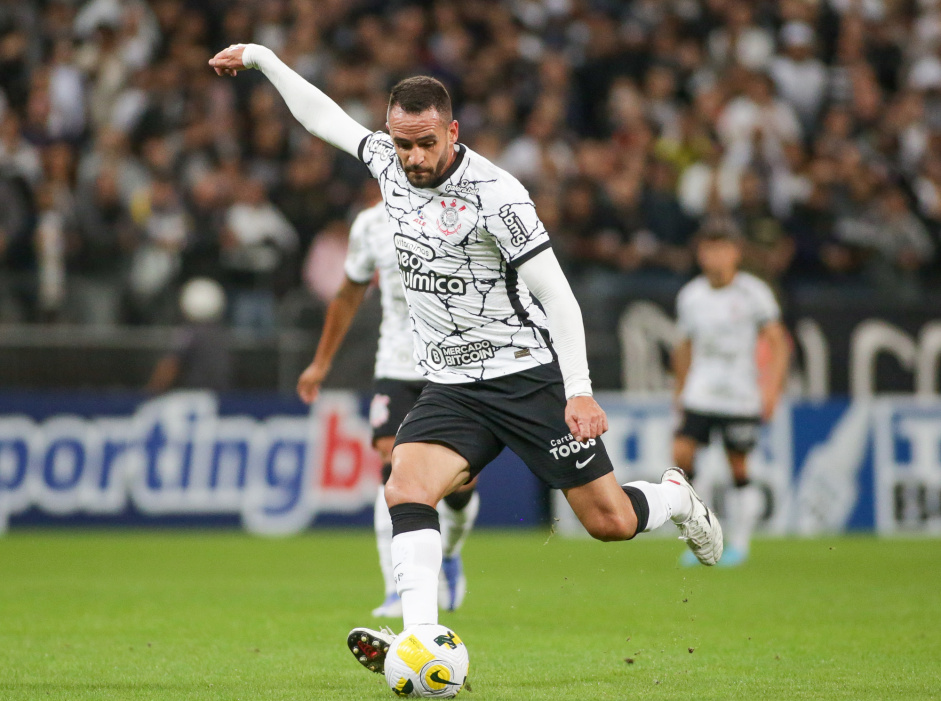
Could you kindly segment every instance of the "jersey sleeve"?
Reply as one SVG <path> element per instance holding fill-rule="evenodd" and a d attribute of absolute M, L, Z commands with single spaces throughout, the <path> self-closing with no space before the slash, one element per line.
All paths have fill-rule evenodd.
<path fill-rule="evenodd" d="M 676 312 L 677 318 L 676 325 L 678 334 L 681 339 L 686 339 L 691 338 L 693 329 L 692 330 L 691 317 L 689 307 L 689 295 L 688 288 L 683 288 L 677 296 L 676 307 Z"/>
<path fill-rule="evenodd" d="M 780 320 L 781 313 L 780 308 L 770 287 L 762 281 L 756 279 L 753 292 L 754 306 L 755 322 L 758 328 L 762 328 L 768 324 Z"/>
<path fill-rule="evenodd" d="M 364 136 L 369 134 L 368 130 L 353 119 L 337 104 L 313 85 L 309 83 L 285 64 L 269 48 L 256 44 L 246 44 L 243 49 L 242 60 L 245 67 L 261 70 L 281 95 L 292 114 L 309 132 L 352 155 Z"/>
<path fill-rule="evenodd" d="M 354 282 L 364 284 L 370 282 L 376 269 L 376 261 L 368 239 L 369 222 L 371 210 L 366 210 L 358 215 L 351 226 L 346 257 L 344 267 L 347 277 Z"/>
<path fill-rule="evenodd" d="M 484 222 L 486 230 L 493 235 L 505 259 L 516 268 L 539 253 L 551 247 L 549 236 L 537 214 L 535 206 L 526 189 L 517 181 L 506 182 L 501 179 L 496 182 L 491 202 L 485 202 Z"/>
<path fill-rule="evenodd" d="M 369 169 L 374 178 L 379 178 L 381 173 L 394 164 L 396 156 L 394 146 L 390 135 L 381 131 L 377 131 L 365 136 L 360 143 L 357 155 Z"/>

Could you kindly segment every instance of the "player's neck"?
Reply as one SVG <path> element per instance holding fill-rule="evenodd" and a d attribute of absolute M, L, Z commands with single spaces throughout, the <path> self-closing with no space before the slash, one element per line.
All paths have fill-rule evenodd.
<path fill-rule="evenodd" d="M 724 271 L 718 272 L 712 275 L 706 275 L 708 281 L 713 289 L 720 289 L 726 287 L 732 283 L 738 272 L 737 268 L 730 271 Z"/>
<path fill-rule="evenodd" d="M 442 173 L 447 173 L 453 164 L 457 156 L 457 151 L 454 143 L 450 147 L 449 157 L 443 170 Z"/>

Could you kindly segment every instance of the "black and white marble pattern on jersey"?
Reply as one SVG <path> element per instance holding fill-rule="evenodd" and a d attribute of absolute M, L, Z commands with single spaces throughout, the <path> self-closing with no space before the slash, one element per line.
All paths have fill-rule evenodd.
<path fill-rule="evenodd" d="M 515 178 L 477 154 L 460 145 L 457 162 L 443 182 L 433 188 L 414 188 L 407 180 L 389 135 L 379 131 L 366 138 L 360 149 L 361 157 L 379 183 L 396 241 L 399 268 L 409 306 L 420 369 L 432 382 L 459 383 L 498 377 L 550 362 L 554 356 L 549 343 L 545 316 L 517 276 L 515 266 L 549 246 L 548 234 L 536 215 L 535 206 L 525 189 Z"/>

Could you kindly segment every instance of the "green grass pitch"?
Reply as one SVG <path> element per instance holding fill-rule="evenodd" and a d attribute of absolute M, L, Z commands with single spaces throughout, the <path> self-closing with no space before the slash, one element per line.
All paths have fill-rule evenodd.
<path fill-rule="evenodd" d="M 474 532 L 464 551 L 470 589 L 463 610 L 442 617 L 469 645 L 472 689 L 461 694 L 467 701 L 542 699 L 941 699 L 941 540 L 881 540 L 862 536 L 821 540 L 765 540 L 755 543 L 752 562 L 739 570 L 677 568 L 680 544 L 658 538 L 617 545 L 566 539 L 532 531 L 513 532 Z M 0 537 L 0 699 L 242 700 L 393 699 L 382 678 L 362 670 L 345 648 L 345 636 L 352 626 L 372 624 L 369 611 L 382 598 L 374 547 L 370 532 L 318 532 L 283 540 L 265 540 L 237 533 L 63 532 L 30 531 Z"/>

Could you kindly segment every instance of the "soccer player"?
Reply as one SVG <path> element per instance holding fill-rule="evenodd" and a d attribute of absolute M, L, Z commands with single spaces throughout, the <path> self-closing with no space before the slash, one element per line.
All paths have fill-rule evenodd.
<path fill-rule="evenodd" d="M 747 456 L 757 443 L 762 420 L 771 419 L 782 391 L 789 360 L 789 348 L 778 305 L 770 288 L 757 277 L 739 270 L 742 236 L 734 222 L 724 217 L 708 220 L 697 236 L 697 258 L 703 273 L 683 287 L 677 298 L 678 327 L 682 337 L 673 352 L 676 406 L 682 411 L 682 422 L 674 437 L 673 454 L 675 464 L 693 478 L 697 450 L 719 433 L 732 471 L 734 488 L 729 500 L 728 545 L 719 565 L 734 566 L 747 560 L 751 535 L 762 510 L 762 496 L 748 478 Z M 766 376 L 760 383 L 755 353 L 759 344 L 767 344 L 769 359 Z M 684 554 L 683 564 L 696 564 Z"/>
<path fill-rule="evenodd" d="M 303 401 L 310 403 L 315 400 L 374 275 L 378 271 L 381 295 L 382 317 L 374 374 L 374 391 L 369 417 L 373 432 L 373 446 L 380 454 L 383 464 L 383 486 L 379 486 L 374 513 L 374 525 L 381 569 L 385 585 L 385 601 L 371 613 L 377 617 L 397 617 L 402 615 L 402 607 L 392 574 L 392 524 L 383 488 L 391 473 L 391 456 L 396 432 L 403 419 L 412 408 L 426 382 L 416 368 L 412 335 L 404 289 L 399 275 L 396 250 L 393 241 L 394 231 L 381 201 L 358 214 L 351 227 L 345 267 L 346 279 L 329 306 L 322 335 L 313 360 L 300 376 L 296 390 Z M 473 525 L 479 510 L 479 498 L 473 486 L 467 486 L 446 495 L 437 507 L 441 523 L 443 556 L 438 605 L 451 612 L 460 606 L 466 593 L 466 583 L 461 558 L 461 549 Z"/>
<path fill-rule="evenodd" d="M 404 627 L 437 623 L 437 586 L 442 550 L 436 504 L 445 495 L 471 480 L 507 445 L 550 487 L 562 490 L 578 518 L 592 536 L 605 541 L 627 540 L 672 520 L 695 555 L 706 564 L 715 564 L 722 552 L 722 527 L 678 468 L 667 469 L 659 483 L 635 482 L 620 486 L 599 436 L 607 430 L 607 416 L 592 397 L 580 309 L 552 250 L 547 233 L 525 188 L 513 177 L 460 143 L 448 93 L 439 81 L 421 76 L 403 80 L 391 90 L 387 115 L 388 132 L 367 130 L 261 45 L 231 45 L 209 61 L 218 74 L 234 75 L 245 67 L 260 69 L 279 91 L 294 116 L 314 135 L 361 159 L 378 181 L 389 217 L 396 230 L 394 240 L 414 333 L 419 367 L 429 382 L 399 429 L 392 455 L 392 473 L 385 489 L 393 526 L 392 555 L 396 588 L 402 600 Z M 366 668 L 380 673 L 393 635 L 358 627 L 348 637 L 349 648 Z"/>

